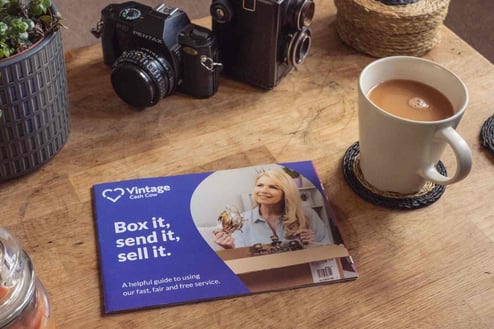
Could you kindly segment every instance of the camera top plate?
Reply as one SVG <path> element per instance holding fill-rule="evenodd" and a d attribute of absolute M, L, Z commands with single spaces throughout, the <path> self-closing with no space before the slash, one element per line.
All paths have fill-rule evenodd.
<path fill-rule="evenodd" d="M 158 12 L 159 12 L 168 16 L 171 16 L 180 9 L 173 7 L 171 7 L 163 3 L 159 5 L 158 5 L 153 9 Z"/>

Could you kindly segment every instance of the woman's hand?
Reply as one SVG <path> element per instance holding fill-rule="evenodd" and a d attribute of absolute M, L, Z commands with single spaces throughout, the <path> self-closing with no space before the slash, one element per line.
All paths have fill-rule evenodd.
<path fill-rule="evenodd" d="M 308 229 L 299 229 L 296 231 L 294 235 L 300 239 L 300 240 L 303 244 L 307 244 L 311 243 L 315 241 L 315 234 L 312 230 L 307 228 Z"/>
<path fill-rule="evenodd" d="M 229 234 L 221 230 L 213 230 L 214 238 L 214 242 L 220 246 L 226 249 L 230 249 L 235 248 L 235 241 L 233 237 Z"/>

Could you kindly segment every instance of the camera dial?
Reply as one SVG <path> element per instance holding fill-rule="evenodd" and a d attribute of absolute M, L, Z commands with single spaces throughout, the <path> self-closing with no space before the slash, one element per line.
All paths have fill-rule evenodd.
<path fill-rule="evenodd" d="M 211 15 L 216 22 L 222 24 L 230 22 L 232 19 L 233 14 L 233 10 L 232 8 L 229 0 L 214 0 L 210 7 L 210 11 Z"/>
<path fill-rule="evenodd" d="M 155 105 L 158 101 L 171 93 L 175 87 L 175 75 L 173 69 L 166 60 L 150 50 L 142 48 L 137 50 L 133 49 L 125 51 L 114 63 L 112 67 L 111 78 L 112 85 L 117 95 L 127 103 L 135 107 L 145 107 Z"/>
<path fill-rule="evenodd" d="M 137 19 L 141 17 L 141 13 L 139 9 L 130 7 L 131 8 L 126 8 L 122 9 L 120 13 L 120 17 L 128 21 L 136 20 Z"/>

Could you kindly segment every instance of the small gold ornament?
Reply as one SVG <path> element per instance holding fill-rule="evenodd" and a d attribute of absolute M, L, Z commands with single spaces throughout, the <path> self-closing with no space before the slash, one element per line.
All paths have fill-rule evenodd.
<path fill-rule="evenodd" d="M 231 206 L 227 206 L 225 210 L 221 212 L 218 218 L 218 222 L 220 222 L 222 226 L 223 232 L 230 234 L 237 230 L 242 230 L 244 220 L 239 211 L 235 207 Z"/>

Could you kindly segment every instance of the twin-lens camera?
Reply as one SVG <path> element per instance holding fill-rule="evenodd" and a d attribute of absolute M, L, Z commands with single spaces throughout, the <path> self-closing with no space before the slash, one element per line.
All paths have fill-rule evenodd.
<path fill-rule="evenodd" d="M 314 17 L 315 7 L 313 0 L 213 0 L 210 8 L 213 31 L 217 39 L 223 65 L 223 72 L 234 79 L 239 80 L 266 89 L 271 89 L 294 68 L 298 67 L 303 63 L 309 52 L 311 44 L 311 33 L 310 26 Z"/>

